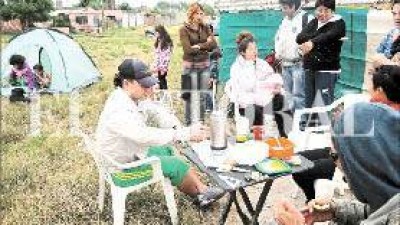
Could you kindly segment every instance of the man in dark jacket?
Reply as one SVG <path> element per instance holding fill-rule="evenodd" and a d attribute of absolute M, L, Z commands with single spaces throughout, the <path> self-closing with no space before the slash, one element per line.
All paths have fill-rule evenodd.
<path fill-rule="evenodd" d="M 345 35 L 345 23 L 340 15 L 334 14 L 335 6 L 335 0 L 317 0 L 315 4 L 316 10 L 316 18 L 310 21 L 305 28 L 301 31 L 296 40 L 303 55 L 303 64 L 305 71 L 305 108 L 316 106 L 330 105 L 334 100 L 334 86 L 340 74 L 340 56 L 342 43 L 342 39 Z M 300 154 L 314 162 L 315 166 L 312 170 L 292 176 L 296 182 L 304 191 L 308 201 L 315 197 L 315 192 L 313 184 L 315 179 L 332 179 L 335 168 L 334 162 L 330 159 L 328 149 L 307 150 Z"/>
<path fill-rule="evenodd" d="M 300 46 L 300 50 L 303 55 L 303 59 L 305 72 L 305 96 L 306 94 L 305 105 L 307 109 L 315 105 L 330 105 L 334 100 L 334 86 L 340 74 L 340 56 L 342 43 L 342 39 L 345 35 L 345 23 L 341 16 L 334 13 L 335 7 L 335 0 L 317 0 L 315 4 L 316 10 L 316 18 L 310 21 L 297 37 L 296 41 Z"/>

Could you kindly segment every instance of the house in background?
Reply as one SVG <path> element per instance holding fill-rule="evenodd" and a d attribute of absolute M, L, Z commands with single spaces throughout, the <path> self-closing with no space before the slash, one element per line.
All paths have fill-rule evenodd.
<path fill-rule="evenodd" d="M 102 19 L 105 18 L 105 24 L 109 25 L 110 24 L 118 26 L 122 26 L 124 16 L 122 10 L 97 10 L 88 7 L 88 8 L 69 9 L 65 9 L 57 10 L 54 14 L 57 16 L 64 17 L 69 19 L 71 28 L 77 31 L 86 32 L 97 32 L 97 33 L 101 32 L 102 26 Z"/>

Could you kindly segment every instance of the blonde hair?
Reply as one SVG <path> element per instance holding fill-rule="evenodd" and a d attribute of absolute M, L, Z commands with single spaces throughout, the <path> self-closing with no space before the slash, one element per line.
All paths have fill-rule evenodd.
<path fill-rule="evenodd" d="M 203 7 L 200 3 L 196 2 L 190 4 L 187 11 L 187 15 L 188 23 L 193 24 L 194 22 L 194 15 L 200 11 L 204 12 L 204 8 Z"/>

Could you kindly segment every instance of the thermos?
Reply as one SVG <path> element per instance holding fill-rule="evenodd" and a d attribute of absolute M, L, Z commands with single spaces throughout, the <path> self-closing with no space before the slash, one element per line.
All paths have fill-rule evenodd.
<path fill-rule="evenodd" d="M 211 135 L 210 140 L 211 138 L 211 146 L 210 146 L 212 150 L 223 150 L 227 148 L 227 141 L 226 126 L 227 120 L 226 115 L 222 112 L 224 111 L 214 111 L 211 113 L 210 120 L 210 125 Z"/>

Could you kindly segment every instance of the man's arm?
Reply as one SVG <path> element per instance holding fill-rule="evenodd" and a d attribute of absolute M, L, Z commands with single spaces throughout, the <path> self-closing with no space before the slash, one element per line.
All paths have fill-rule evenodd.
<path fill-rule="evenodd" d="M 315 18 L 309 22 L 301 31 L 297 36 L 296 39 L 296 41 L 299 45 L 304 43 L 305 42 L 309 41 L 313 36 L 312 35 L 314 34 L 314 30 L 313 32 L 312 29 L 314 25 L 314 23 L 318 23 L 317 22 Z"/>
<path fill-rule="evenodd" d="M 334 203 L 333 202 L 334 214 L 334 221 L 338 224 L 345 225 L 360 224 L 362 220 L 365 220 L 368 216 L 370 214 L 370 210 L 369 206 L 363 203 L 356 201 L 350 201 L 346 200 L 348 201 L 338 201 Z"/>
<path fill-rule="evenodd" d="M 139 107 L 146 113 L 146 115 L 154 119 L 160 128 L 175 128 L 182 127 L 182 125 L 178 118 L 160 103 L 152 101 L 147 100 L 139 103 Z"/>
<path fill-rule="evenodd" d="M 188 141 L 190 133 L 189 129 L 183 130 L 176 130 L 172 128 L 166 129 L 161 128 L 149 127 L 142 123 L 139 118 L 135 118 L 129 113 L 119 113 L 121 114 L 113 118 L 108 124 L 108 128 L 114 133 L 122 137 L 130 140 L 140 145 L 146 146 L 155 145 L 162 145 L 167 144 L 179 139 L 179 140 L 183 139 Z"/>
<path fill-rule="evenodd" d="M 328 32 L 324 33 L 321 34 L 311 39 L 312 42 L 315 43 L 319 43 L 321 44 L 339 40 L 340 39 L 345 36 L 345 24 L 344 20 L 341 19 L 334 23 L 334 26 Z"/>

